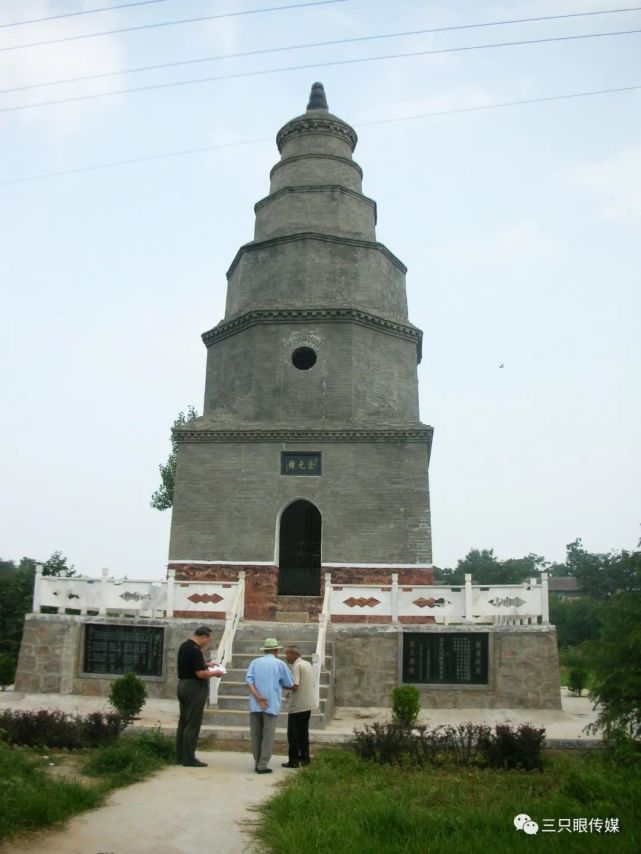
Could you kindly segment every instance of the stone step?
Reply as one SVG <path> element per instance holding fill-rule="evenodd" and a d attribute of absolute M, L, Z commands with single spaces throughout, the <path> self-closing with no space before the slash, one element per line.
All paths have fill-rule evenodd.
<path fill-rule="evenodd" d="M 237 652 L 233 649 L 231 665 L 232 668 L 237 669 L 247 668 L 251 662 L 253 660 L 257 657 L 256 653 L 250 653 Z M 325 666 L 330 665 L 331 667 L 332 656 L 328 654 L 325 657 Z M 303 654 L 302 658 L 311 663 L 312 658 L 311 654 Z"/>
<path fill-rule="evenodd" d="M 249 639 L 242 637 L 237 634 L 233 643 L 233 653 L 250 653 L 255 656 L 261 655 L 263 651 L 261 644 L 264 643 L 264 638 L 258 641 L 253 638 Z M 312 656 L 310 655 L 316 651 L 316 640 L 292 640 L 288 638 L 283 638 L 280 642 L 288 645 L 297 646 L 300 650 L 304 657 Z"/>
<path fill-rule="evenodd" d="M 276 618 L 279 622 L 292 623 L 301 623 L 310 622 L 313 620 L 308 616 L 307 612 L 301 612 L 295 611 L 289 612 L 277 611 Z M 314 622 L 318 622 L 316 619 Z"/>
<path fill-rule="evenodd" d="M 227 673 L 220 681 L 221 687 L 229 682 L 245 684 L 245 680 L 247 669 L 247 667 L 236 667 L 232 666 L 227 669 Z M 322 669 L 320 673 L 320 684 L 321 686 L 330 684 L 330 673 L 328 669 Z"/>
<path fill-rule="evenodd" d="M 220 679 L 219 697 L 222 693 L 226 696 L 241 696 L 247 699 L 248 693 L 247 685 L 244 680 L 230 680 L 229 675 Z M 320 674 L 328 677 L 325 683 L 321 677 L 320 691 L 320 695 L 321 699 L 325 699 L 329 693 L 329 674 Z"/>
<path fill-rule="evenodd" d="M 217 709 L 247 711 L 248 706 L 248 691 L 243 695 L 237 695 L 219 694 Z M 326 710 L 327 700 L 321 697 L 319 713 L 324 714 Z M 289 702 L 284 699 L 282 706 L 282 711 L 287 714 L 289 710 Z"/>
<path fill-rule="evenodd" d="M 316 640 L 318 635 L 318 623 L 314 624 L 307 622 L 295 623 L 275 621 L 242 621 L 237 629 L 236 638 L 249 639 L 255 639 L 261 645 L 267 637 L 276 637 L 280 643 L 291 638 L 299 640 Z"/>
<path fill-rule="evenodd" d="M 219 709 L 215 707 L 208 708 L 204 714 L 204 723 L 214 726 L 228 726 L 249 729 L 249 706 L 242 710 L 226 709 Z M 323 714 L 319 710 L 312 712 L 310 719 L 310 727 L 322 728 L 325 724 L 325 719 Z M 277 726 L 287 728 L 287 712 L 283 709 L 277 719 Z"/>

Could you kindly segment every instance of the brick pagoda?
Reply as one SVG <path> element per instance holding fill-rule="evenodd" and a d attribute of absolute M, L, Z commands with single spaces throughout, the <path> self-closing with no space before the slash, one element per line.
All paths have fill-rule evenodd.
<path fill-rule="evenodd" d="M 358 138 L 352 127 L 329 111 L 322 84 L 315 83 L 306 112 L 283 125 L 276 139 L 281 158 L 271 171 L 270 194 L 257 203 L 254 239 L 240 247 L 229 269 L 225 318 L 202 336 L 208 353 L 203 417 L 176 431 L 178 450 L 169 562 L 178 579 L 233 581 L 246 572 L 245 618 L 276 619 L 291 611 L 313 617 L 321 608 L 325 572 L 339 583 L 388 583 L 395 571 L 401 583 L 432 583 L 428 467 L 433 429 L 419 420 L 417 366 L 421 356 L 422 332 L 408 321 L 404 264 L 376 239 L 376 203 L 362 193 L 362 171 L 352 157 Z"/>

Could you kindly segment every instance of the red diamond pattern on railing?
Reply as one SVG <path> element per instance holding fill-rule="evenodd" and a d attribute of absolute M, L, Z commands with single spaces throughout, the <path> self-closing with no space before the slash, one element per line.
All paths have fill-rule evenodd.
<path fill-rule="evenodd" d="M 350 597 L 343 602 L 351 608 L 356 606 L 361 607 L 374 607 L 379 604 L 380 604 L 380 600 L 373 597 L 366 598 L 362 597 L 357 598 L 355 597 Z"/>
<path fill-rule="evenodd" d="M 189 601 L 195 603 L 195 604 L 210 603 L 214 604 L 222 601 L 223 597 L 216 593 L 212 594 L 203 594 L 195 593 L 187 597 Z"/>

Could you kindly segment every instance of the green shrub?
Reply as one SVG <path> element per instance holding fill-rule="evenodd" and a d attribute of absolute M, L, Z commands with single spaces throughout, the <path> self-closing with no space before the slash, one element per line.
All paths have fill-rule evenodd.
<path fill-rule="evenodd" d="M 543 768 L 542 752 L 544 744 L 545 730 L 535 728 L 526 723 L 514 729 L 507 724 L 497 725 L 492 733 L 491 727 L 469 723 L 457 725 L 439 726 L 432 729 L 425 726 L 419 726 L 412 729 L 394 723 L 374 724 L 355 731 L 349 748 L 362 758 L 383 765 L 396 765 L 417 767 L 451 765 L 465 766 L 480 765 L 493 768 L 531 770 Z"/>
<path fill-rule="evenodd" d="M 545 729 L 538 729 L 526 723 L 514 728 L 507 724 L 497 724 L 493 733 L 489 733 L 481 739 L 480 749 L 484 758 L 484 764 L 493 768 L 532 770 L 539 770 L 543 768 L 543 757 L 542 753 L 545 739 Z"/>
<path fill-rule="evenodd" d="M 116 740 L 124 727 L 123 719 L 118 714 L 97 712 L 84 716 L 67 714 L 57 710 L 40 710 L 28 711 L 5 709 L 0 712 L 0 740 L 9 744 L 52 749 L 76 749 L 105 746 Z"/>
<path fill-rule="evenodd" d="M 420 694 L 416 687 L 409 685 L 403 685 L 395 688 L 392 692 L 392 703 L 393 719 L 396 724 L 403 727 L 411 728 L 417 720 L 420 709 Z"/>
<path fill-rule="evenodd" d="M 480 764 L 483 758 L 482 747 L 490 733 L 490 727 L 468 723 L 457 725 L 439 726 L 431 729 L 426 726 L 418 726 L 412 729 L 393 723 L 367 725 L 363 729 L 354 731 L 354 737 L 350 744 L 351 749 L 361 758 L 385 765 L 407 765 L 420 768 L 428 765 L 439 766 L 447 764 L 462 765 L 471 765 Z"/>
<path fill-rule="evenodd" d="M 141 679 L 132 673 L 127 673 L 112 682 L 109 700 L 110 703 L 124 719 L 128 722 L 138 716 L 144 705 L 147 695 L 146 689 Z"/>
<path fill-rule="evenodd" d="M 579 667 L 575 667 L 569 671 L 568 678 L 568 688 L 571 693 L 575 695 L 580 696 L 587 683 L 588 675 L 585 669 Z"/>

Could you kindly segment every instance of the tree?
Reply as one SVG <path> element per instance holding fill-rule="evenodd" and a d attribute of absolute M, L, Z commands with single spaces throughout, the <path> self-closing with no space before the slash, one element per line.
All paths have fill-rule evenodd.
<path fill-rule="evenodd" d="M 71 577 L 76 574 L 73 566 L 67 565 L 67 558 L 59 551 L 54 551 L 49 559 L 43 565 L 43 576 Z"/>
<path fill-rule="evenodd" d="M 541 571 L 545 569 L 546 563 L 544 558 L 535 554 L 531 553 L 521 558 L 511 558 L 501 561 L 495 555 L 493 549 L 471 549 L 465 557 L 459 560 L 455 569 L 441 569 L 435 568 L 435 582 L 456 586 L 464 585 L 464 577 L 466 573 L 470 573 L 474 584 L 518 584 L 532 577 L 537 577 Z"/>
<path fill-rule="evenodd" d="M 0 653 L 16 660 L 20 645 L 25 614 L 31 612 L 36 561 L 31 558 L 23 557 L 17 567 L 13 561 L 3 562 L 13 568 L 0 574 Z"/>
<path fill-rule="evenodd" d="M 153 493 L 150 503 L 151 508 L 163 511 L 172 507 L 173 503 L 177 456 L 177 442 L 174 431 L 178 428 L 197 419 L 199 415 L 195 408 L 190 405 L 186 414 L 181 411 L 173 423 L 170 437 L 171 449 L 167 462 L 163 465 L 159 465 L 161 480 L 161 486 Z"/>
<path fill-rule="evenodd" d="M 22 636 L 25 614 L 32 610 L 34 580 L 37 560 L 24 556 L 16 567 L 15 561 L 0 561 L 0 655 L 5 655 L 16 662 Z M 48 560 L 43 563 L 43 575 L 70 576 L 76 574 L 72 566 L 68 566 L 66 557 L 59 551 L 55 551 Z"/>
<path fill-rule="evenodd" d="M 590 698 L 597 704 L 598 716 L 593 728 L 603 730 L 606 737 L 616 739 L 620 737 L 641 741 L 641 592 L 637 591 L 616 593 L 600 607 L 601 634 L 599 638 L 587 645 L 593 676 Z M 638 564 L 641 567 L 641 552 L 636 552 Z"/>
<path fill-rule="evenodd" d="M 641 552 L 613 551 L 606 553 L 591 553 L 586 551 L 581 540 L 577 539 L 567 546 L 566 565 L 569 575 L 576 577 L 585 595 L 601 600 L 607 599 L 618 592 L 632 592 L 641 590 Z"/>
<path fill-rule="evenodd" d="M 584 596 L 564 599 L 551 595 L 549 604 L 550 614 L 550 622 L 556 627 L 558 644 L 560 649 L 575 647 L 584 642 L 598 638 L 600 629 L 599 617 L 601 605 L 590 597 Z"/>

